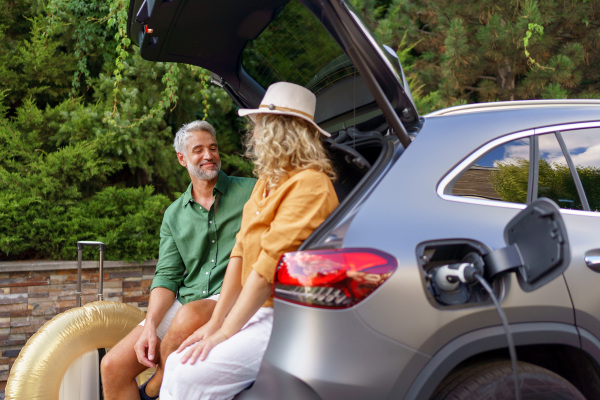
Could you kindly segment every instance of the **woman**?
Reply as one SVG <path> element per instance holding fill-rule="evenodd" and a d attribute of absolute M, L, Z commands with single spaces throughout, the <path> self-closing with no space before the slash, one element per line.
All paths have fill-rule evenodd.
<path fill-rule="evenodd" d="M 255 124 L 247 139 L 247 155 L 254 161 L 256 174 L 259 179 L 249 200 L 244 206 L 242 224 L 233 249 L 221 292 L 211 319 L 183 342 L 179 349 L 168 358 L 165 369 L 166 373 L 160 393 L 160 400 L 179 399 L 229 399 L 246 387 L 255 379 L 270 336 L 273 317 L 272 284 L 278 259 L 283 253 L 297 250 L 301 244 L 328 216 L 339 204 L 331 182 L 335 175 L 321 143 L 320 134 L 330 135 L 317 126 L 313 119 L 316 102 L 315 94 L 300 86 L 285 82 L 272 84 L 267 90 L 258 109 L 240 109 L 239 116 L 251 116 Z"/>

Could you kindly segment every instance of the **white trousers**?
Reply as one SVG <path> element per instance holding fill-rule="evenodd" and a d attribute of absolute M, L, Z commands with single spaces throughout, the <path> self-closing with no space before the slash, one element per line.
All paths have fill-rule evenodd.
<path fill-rule="evenodd" d="M 167 360 L 160 395 L 160 400 L 223 400 L 230 399 L 248 386 L 255 380 L 271 334 L 273 319 L 273 307 L 261 307 L 242 329 L 230 338 L 214 347 L 204 361 L 196 361 L 195 365 L 182 364 L 180 360 L 186 351 L 179 353 L 172 353 Z"/>

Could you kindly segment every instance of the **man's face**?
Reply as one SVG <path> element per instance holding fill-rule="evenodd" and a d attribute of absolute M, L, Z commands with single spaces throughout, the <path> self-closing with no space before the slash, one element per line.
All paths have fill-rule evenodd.
<path fill-rule="evenodd" d="M 186 154 L 182 155 L 178 152 L 178 157 L 181 164 L 186 167 L 189 173 L 199 179 L 206 180 L 211 180 L 217 177 L 221 166 L 221 162 L 218 150 L 218 146 L 216 140 L 209 132 L 203 131 L 193 131 L 187 141 L 186 148 Z"/>

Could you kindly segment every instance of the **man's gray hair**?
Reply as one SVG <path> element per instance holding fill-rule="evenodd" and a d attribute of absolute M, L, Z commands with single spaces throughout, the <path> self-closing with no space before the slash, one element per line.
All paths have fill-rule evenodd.
<path fill-rule="evenodd" d="M 214 127 L 209 123 L 205 121 L 197 120 L 183 125 L 176 134 L 173 144 L 175 151 L 181 153 L 186 154 L 186 149 L 187 141 L 192 132 L 203 131 L 210 133 L 217 141 L 216 134 Z"/>

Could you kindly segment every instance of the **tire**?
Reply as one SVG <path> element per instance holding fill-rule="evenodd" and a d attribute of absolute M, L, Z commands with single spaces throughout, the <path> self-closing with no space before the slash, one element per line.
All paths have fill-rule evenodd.
<path fill-rule="evenodd" d="M 431 400 L 513 400 L 515 396 L 512 364 L 508 361 L 495 361 L 466 368 L 451 374 L 438 386 Z M 580 391 L 568 381 L 552 371 L 543 368 L 526 362 L 518 362 L 518 371 L 520 395 L 522 400 L 586 400 Z"/>
<path fill-rule="evenodd" d="M 128 304 L 106 301 L 96 301 L 60 314 L 45 324 L 29 339 L 12 366 L 5 391 L 5 400 L 45 399 L 52 400 L 58 399 L 61 382 L 67 370 L 75 359 L 94 349 L 112 347 L 132 330 L 144 317 L 144 312 Z"/>

